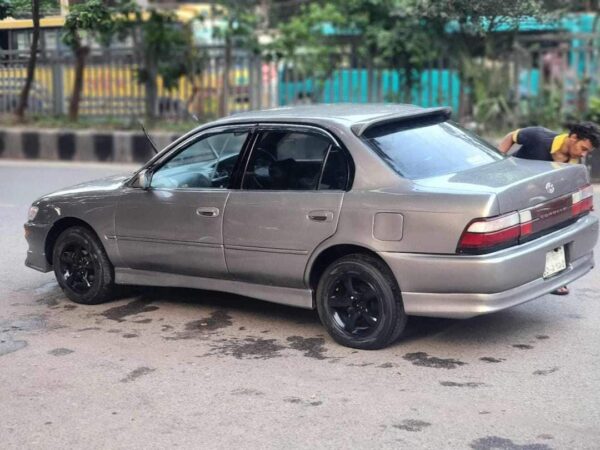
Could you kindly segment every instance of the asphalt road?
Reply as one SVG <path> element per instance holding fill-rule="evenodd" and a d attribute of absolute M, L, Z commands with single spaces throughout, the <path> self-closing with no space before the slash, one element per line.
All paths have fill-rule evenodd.
<path fill-rule="evenodd" d="M 170 289 L 144 289 L 104 306 L 80 306 L 65 299 L 51 274 L 42 274 L 23 266 L 26 250 L 22 226 L 30 203 L 39 195 L 76 182 L 132 169 L 123 167 L 41 163 L 0 163 L 0 448 L 35 448 L 142 449 L 153 448 L 352 448 L 597 449 L 600 445 L 600 273 L 598 268 L 571 286 L 572 294 L 566 297 L 548 296 L 503 312 L 463 321 L 424 319 L 411 319 L 406 337 L 387 349 L 372 352 L 351 350 L 335 344 L 321 327 L 316 313 L 214 292 Z M 596 189 L 596 209 L 600 207 L 600 189 Z"/>

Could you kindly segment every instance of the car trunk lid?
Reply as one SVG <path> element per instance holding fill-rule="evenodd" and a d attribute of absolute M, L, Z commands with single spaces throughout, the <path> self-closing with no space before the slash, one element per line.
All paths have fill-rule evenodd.
<path fill-rule="evenodd" d="M 437 189 L 479 193 L 486 192 L 495 194 L 497 198 L 499 214 L 528 209 L 571 194 L 589 183 L 586 168 L 582 165 L 572 165 L 543 161 L 534 161 L 510 157 L 503 160 L 457 173 L 424 179 L 414 180 L 415 185 L 430 189 Z M 551 207 L 561 208 L 565 206 L 561 203 L 550 203 Z M 551 212 L 546 209 L 545 214 Z"/>

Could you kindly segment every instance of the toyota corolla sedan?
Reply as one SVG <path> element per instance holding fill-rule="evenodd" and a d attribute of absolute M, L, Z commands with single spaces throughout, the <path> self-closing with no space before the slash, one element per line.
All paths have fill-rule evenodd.
<path fill-rule="evenodd" d="M 171 286 L 223 291 L 302 308 L 316 309 L 324 326 L 339 344 L 362 349 L 378 349 L 400 337 L 408 316 L 467 318 L 500 310 L 540 297 L 582 276 L 594 267 L 593 248 L 598 238 L 598 219 L 591 214 L 593 193 L 585 166 L 508 158 L 480 138 L 449 120 L 449 108 L 422 108 L 410 105 L 317 105 L 269 110 L 240 114 L 198 127 L 163 150 L 131 176 L 108 178 L 75 186 L 45 196 L 32 203 L 25 229 L 29 247 L 25 265 L 44 272 L 53 271 L 66 296 L 79 304 L 97 304 L 111 299 L 118 284 Z"/>

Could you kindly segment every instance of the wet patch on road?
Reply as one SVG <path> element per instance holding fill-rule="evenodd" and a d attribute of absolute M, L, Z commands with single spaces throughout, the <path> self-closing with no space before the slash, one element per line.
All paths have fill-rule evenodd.
<path fill-rule="evenodd" d="M 64 356 L 74 352 L 75 351 L 65 348 L 57 348 L 47 352 L 51 355 L 56 356 Z"/>
<path fill-rule="evenodd" d="M 138 367 L 127 375 L 126 377 L 120 380 L 121 382 L 125 383 L 133 381 L 142 376 L 150 373 L 155 371 L 156 369 L 151 368 L 147 367 Z"/>
<path fill-rule="evenodd" d="M 116 334 L 117 333 L 121 333 L 122 330 L 118 329 L 111 329 L 107 330 L 108 333 L 112 333 Z"/>
<path fill-rule="evenodd" d="M 541 434 L 537 436 L 538 439 L 551 440 L 555 438 L 552 435 L 548 434 Z"/>
<path fill-rule="evenodd" d="M 320 360 L 328 359 L 322 354 L 328 350 L 324 347 L 325 339 L 321 338 L 304 338 L 300 336 L 291 336 L 287 338 L 288 343 L 289 342 L 292 349 L 304 352 L 304 356 Z"/>
<path fill-rule="evenodd" d="M 300 404 L 306 406 L 318 406 L 322 404 L 323 403 L 322 401 L 314 400 L 304 400 L 300 398 L 296 397 L 286 397 L 283 402 L 295 404 Z"/>
<path fill-rule="evenodd" d="M 527 350 L 535 348 L 531 345 L 523 344 L 513 344 L 512 347 L 523 350 Z"/>
<path fill-rule="evenodd" d="M 65 299 L 64 293 L 57 283 L 58 282 L 53 281 L 45 284 L 39 287 L 34 290 L 34 294 L 36 298 L 36 303 L 45 305 L 51 308 L 58 306 L 63 299 Z"/>
<path fill-rule="evenodd" d="M 220 340 L 214 344 L 211 344 L 212 350 L 204 356 L 212 356 L 217 355 L 232 356 L 238 359 L 259 359 L 264 360 L 283 356 L 279 353 L 287 347 L 279 344 L 275 339 L 267 339 L 248 337 L 244 339 L 226 339 Z"/>
<path fill-rule="evenodd" d="M 246 388 L 239 388 L 232 391 L 231 392 L 232 395 L 236 395 L 255 396 L 264 396 L 265 394 L 266 393 L 257 390 Z"/>
<path fill-rule="evenodd" d="M 482 361 L 489 363 L 500 363 L 506 360 L 502 358 L 485 357 L 481 357 L 483 358 L 478 358 Z"/>
<path fill-rule="evenodd" d="M 154 305 L 147 301 L 138 299 L 131 301 L 125 305 L 110 308 L 99 314 L 110 320 L 121 322 L 125 321 L 125 317 L 138 315 L 139 314 L 154 311 L 159 309 L 159 307 Z"/>
<path fill-rule="evenodd" d="M 545 335 L 536 335 L 535 338 L 539 340 L 544 340 L 549 339 L 549 336 Z"/>
<path fill-rule="evenodd" d="M 555 372 L 559 370 L 559 367 L 554 367 L 549 369 L 543 370 L 537 370 L 532 373 L 535 375 L 539 375 L 541 376 L 548 375 Z"/>
<path fill-rule="evenodd" d="M 415 432 L 420 432 L 425 428 L 430 426 L 432 424 L 424 421 L 411 419 L 407 419 L 398 424 L 393 424 L 394 428 L 406 431 Z"/>
<path fill-rule="evenodd" d="M 14 340 L 9 336 L 3 336 L 0 333 L 0 357 L 15 352 L 24 348 L 28 345 L 27 341 L 23 340 Z"/>
<path fill-rule="evenodd" d="M 31 316 L 12 320 L 6 320 L 0 321 L 0 335 L 4 333 L 16 332 L 21 331 L 34 331 L 46 328 L 46 324 L 45 320 L 43 316 Z"/>
<path fill-rule="evenodd" d="M 515 444 L 512 440 L 495 436 L 487 436 L 476 440 L 471 443 L 470 447 L 475 450 L 551 450 L 551 448 L 545 444 L 537 444 L 539 443 L 521 445 Z"/>
<path fill-rule="evenodd" d="M 185 324 L 185 331 L 175 333 L 175 336 L 166 337 L 165 340 L 176 340 L 200 338 L 204 338 L 208 334 L 224 328 L 226 328 L 232 325 L 232 317 L 224 310 L 217 310 L 211 313 L 210 317 L 205 318 L 189 322 Z"/>
<path fill-rule="evenodd" d="M 78 308 L 78 305 L 70 304 L 68 304 L 63 306 L 63 309 L 68 310 L 74 310 Z"/>
<path fill-rule="evenodd" d="M 374 363 L 350 363 L 345 366 L 349 367 L 365 367 L 374 365 Z"/>
<path fill-rule="evenodd" d="M 376 367 L 380 368 L 392 368 L 395 366 L 392 363 L 388 362 L 382 364 Z"/>
<path fill-rule="evenodd" d="M 138 337 L 138 334 L 132 333 L 126 333 L 121 336 L 124 338 L 134 338 Z"/>
<path fill-rule="evenodd" d="M 412 362 L 413 365 L 432 368 L 455 369 L 460 366 L 467 364 L 455 359 L 450 358 L 444 359 L 431 356 L 424 352 L 416 352 L 414 353 L 408 353 L 403 356 L 403 359 Z"/>
<path fill-rule="evenodd" d="M 152 319 L 148 318 L 149 319 L 136 320 L 132 321 L 135 323 L 142 324 L 147 324 L 152 322 Z"/>
<path fill-rule="evenodd" d="M 440 381 L 440 385 L 447 387 L 458 387 L 475 388 L 480 387 L 486 385 L 484 383 L 476 382 L 466 382 L 462 383 L 449 381 Z"/>
<path fill-rule="evenodd" d="M 77 332 L 95 331 L 101 330 L 101 328 L 99 327 L 88 327 L 86 328 L 78 329 Z"/>

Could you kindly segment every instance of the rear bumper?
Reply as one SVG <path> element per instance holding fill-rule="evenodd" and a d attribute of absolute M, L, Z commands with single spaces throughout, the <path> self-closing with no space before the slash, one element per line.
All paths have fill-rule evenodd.
<path fill-rule="evenodd" d="M 29 246 L 25 263 L 26 266 L 42 272 L 48 272 L 52 270 L 52 266 L 48 263 L 45 252 L 45 242 L 50 226 L 46 225 L 34 224 L 29 222 L 24 225 L 26 239 Z"/>
<path fill-rule="evenodd" d="M 581 277 L 594 267 L 593 249 L 598 239 L 598 219 L 588 214 L 570 226 L 525 244 L 486 255 L 471 256 L 465 255 L 431 255 L 382 252 L 381 256 L 388 264 L 399 283 L 406 313 L 411 315 L 452 318 L 467 318 L 497 311 L 529 301 L 546 294 Z M 561 245 L 566 247 L 567 268 L 555 276 L 546 279 L 542 277 L 545 264 L 546 253 Z"/>

